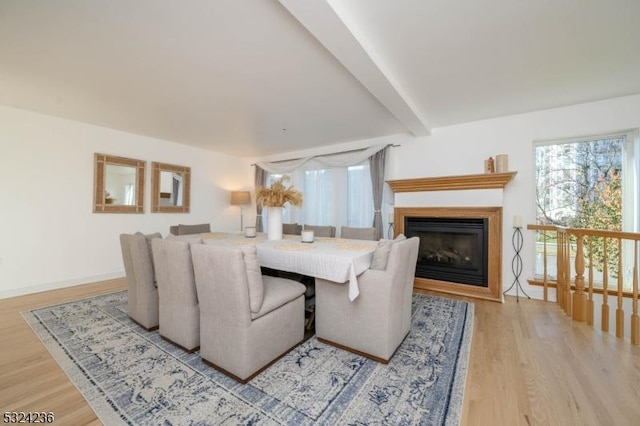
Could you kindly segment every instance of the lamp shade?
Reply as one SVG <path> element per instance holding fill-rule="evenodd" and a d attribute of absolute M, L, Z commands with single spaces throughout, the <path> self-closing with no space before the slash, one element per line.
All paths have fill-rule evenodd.
<path fill-rule="evenodd" d="M 233 205 L 246 205 L 251 204 L 251 199 L 250 192 L 248 191 L 232 191 L 231 193 L 231 197 L 230 204 Z"/>

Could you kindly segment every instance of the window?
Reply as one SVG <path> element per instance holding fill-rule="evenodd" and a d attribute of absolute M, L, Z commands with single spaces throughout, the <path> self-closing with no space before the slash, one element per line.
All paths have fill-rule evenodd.
<path fill-rule="evenodd" d="M 536 178 L 536 222 L 540 224 L 580 228 L 636 232 L 638 228 L 637 205 L 638 184 L 637 180 L 638 160 L 636 156 L 637 132 L 620 132 L 622 133 L 577 139 L 534 143 L 534 151 Z M 541 232 L 537 235 L 535 251 L 536 258 L 534 275 L 539 276 L 543 274 L 542 243 L 543 236 Z M 632 265 L 632 250 L 623 246 L 623 265 Z M 555 262 L 548 257 L 548 273 L 555 277 Z M 555 241 L 546 240 L 548 253 L 555 251 Z"/>
<path fill-rule="evenodd" d="M 285 185 L 292 185 L 303 192 L 304 201 L 302 207 L 294 207 L 286 205 L 283 212 L 283 222 L 316 225 L 333 225 L 339 230 L 341 226 L 366 227 L 372 226 L 374 213 L 372 186 L 368 161 L 361 164 L 352 166 L 312 170 L 297 171 L 289 174 L 269 174 L 267 181 L 267 187 L 275 180 L 285 176 L 289 177 Z M 264 223 L 266 223 L 266 211 L 263 210 Z"/>
<path fill-rule="evenodd" d="M 546 144 L 535 146 L 536 172 L 536 219 L 537 223 L 571 227 L 585 227 L 612 230 L 622 230 L 621 210 L 611 213 L 615 215 L 610 222 L 589 222 L 590 207 L 606 194 L 607 200 L 601 200 L 604 206 L 621 206 L 622 193 L 620 184 L 623 177 L 622 158 L 625 136 L 602 139 L 594 139 Z M 589 223 L 594 226 L 583 226 Z"/>
<path fill-rule="evenodd" d="M 310 170 L 304 172 L 304 183 L 301 185 L 304 199 L 302 209 L 302 217 L 299 222 L 306 224 L 326 226 L 334 223 L 333 216 L 337 205 L 335 197 L 338 188 L 334 188 L 333 179 L 336 173 L 332 173 L 332 169 L 325 169 L 321 170 Z"/>

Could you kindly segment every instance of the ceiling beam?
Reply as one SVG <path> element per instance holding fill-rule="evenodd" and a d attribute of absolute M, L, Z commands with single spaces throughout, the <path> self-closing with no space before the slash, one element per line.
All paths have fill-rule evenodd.
<path fill-rule="evenodd" d="M 424 136 L 430 133 L 429 129 L 418 113 L 417 109 L 398 82 L 388 70 L 383 62 L 367 44 L 362 36 L 358 36 L 354 24 L 348 25 L 345 21 L 327 0 L 318 1 L 278 0 L 282 5 L 342 64 L 371 94 L 415 136 Z"/>

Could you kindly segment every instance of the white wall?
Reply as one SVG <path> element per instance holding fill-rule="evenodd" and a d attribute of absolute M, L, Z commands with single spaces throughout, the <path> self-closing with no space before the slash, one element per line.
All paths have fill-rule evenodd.
<path fill-rule="evenodd" d="M 503 288 L 507 289 L 513 280 L 511 262 L 514 252 L 511 241 L 513 215 L 522 216 L 525 224 L 535 223 L 533 152 L 533 141 L 558 139 L 597 134 L 640 127 L 640 95 L 619 98 L 493 119 L 434 129 L 431 136 L 402 141 L 402 146 L 391 150 L 389 168 L 390 179 L 399 179 L 483 173 L 484 159 L 499 154 L 509 154 L 509 170 L 519 172 L 500 195 L 496 195 L 495 191 L 484 194 L 492 205 L 499 205 L 501 198 L 503 206 Z M 439 199 L 435 202 L 433 193 L 396 194 L 396 205 L 420 207 L 440 203 L 445 206 L 465 203 L 464 194 L 459 191 L 446 191 L 438 195 Z M 520 280 L 531 297 L 541 298 L 542 292 L 539 287 L 529 287 L 525 281 L 533 275 L 533 232 L 524 230 L 523 273 Z M 479 205 L 478 196 L 470 193 L 465 194 L 470 205 Z"/>
<path fill-rule="evenodd" d="M 212 229 L 237 231 L 239 227 L 239 209 L 229 205 L 229 190 L 253 188 L 253 169 L 249 165 L 252 161 L 165 141 L 0 106 L 0 264 L 0 298 L 105 279 L 124 275 L 118 237 L 120 233 L 159 232 L 166 235 L 171 224 L 211 223 Z M 93 156 L 95 152 L 146 160 L 145 214 L 92 214 L 93 174 Z M 191 214 L 150 213 L 151 160 L 191 167 Z M 245 208 L 245 222 L 252 217 Z"/>

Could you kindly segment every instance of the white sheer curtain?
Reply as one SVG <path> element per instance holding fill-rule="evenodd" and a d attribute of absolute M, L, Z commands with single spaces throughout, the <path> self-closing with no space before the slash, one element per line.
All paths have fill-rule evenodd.
<path fill-rule="evenodd" d="M 135 199 L 135 189 L 133 184 L 126 184 L 125 188 L 124 197 L 124 204 L 127 205 L 134 205 Z"/>
<path fill-rule="evenodd" d="M 388 145 L 379 145 L 365 149 L 323 156 L 316 156 L 279 162 L 258 162 L 257 165 L 269 173 L 266 184 L 268 186 L 276 179 L 286 176 L 290 179 L 285 183 L 303 192 L 303 206 L 298 208 L 287 205 L 283 212 L 283 222 L 313 225 L 334 225 L 339 230 L 341 226 L 364 227 L 372 227 L 374 215 L 374 206 L 372 184 L 369 162 L 369 157 L 383 149 Z"/>
<path fill-rule="evenodd" d="M 361 163 L 367 160 L 372 155 L 385 148 L 388 145 L 378 145 L 369 148 L 334 154 L 317 156 L 312 156 L 298 159 L 274 162 L 257 162 L 256 164 L 263 169 L 271 173 L 279 174 L 290 173 L 296 170 L 316 170 L 340 167 L 347 167 Z"/>
<path fill-rule="evenodd" d="M 369 165 L 367 163 L 353 166 L 300 171 L 282 174 L 269 174 L 267 180 L 267 186 L 277 179 L 287 175 L 289 180 L 286 184 L 291 185 L 303 192 L 304 201 L 302 207 L 285 206 L 283 212 L 283 222 L 313 225 L 334 225 L 339 230 L 341 226 L 364 227 L 370 227 L 373 220 L 374 208 Z M 263 211 L 263 216 L 267 213 Z"/>
<path fill-rule="evenodd" d="M 373 221 L 374 209 L 372 190 L 372 185 L 369 167 L 369 163 L 348 167 L 348 200 L 347 221 L 346 226 L 359 227 L 370 227 Z"/>
<path fill-rule="evenodd" d="M 178 206 L 183 206 L 183 190 L 182 192 L 183 184 L 183 179 L 182 175 L 177 173 L 172 173 L 173 193 L 173 205 Z"/>
<path fill-rule="evenodd" d="M 334 223 L 334 213 L 335 209 L 333 177 L 334 174 L 332 169 L 325 169 L 321 170 L 308 170 L 304 172 L 304 177 L 303 191 L 304 200 L 302 210 L 301 223 L 313 225 L 330 225 Z"/>

